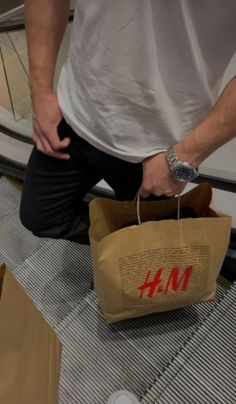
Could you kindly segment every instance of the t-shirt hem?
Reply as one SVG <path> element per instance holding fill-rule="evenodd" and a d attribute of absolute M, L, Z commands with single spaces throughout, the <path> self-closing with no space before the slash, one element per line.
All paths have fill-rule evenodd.
<path fill-rule="evenodd" d="M 162 153 L 167 151 L 167 148 L 163 148 L 151 151 L 148 153 L 141 155 L 128 155 L 120 153 L 115 150 L 105 146 L 97 141 L 89 135 L 88 131 L 80 122 L 80 126 L 74 124 L 73 120 L 71 120 L 69 116 L 62 109 L 62 112 L 63 116 L 66 121 L 72 128 L 76 134 L 93 146 L 102 152 L 103 152 L 116 158 L 132 163 L 139 163 L 148 158 L 157 154 Z"/>

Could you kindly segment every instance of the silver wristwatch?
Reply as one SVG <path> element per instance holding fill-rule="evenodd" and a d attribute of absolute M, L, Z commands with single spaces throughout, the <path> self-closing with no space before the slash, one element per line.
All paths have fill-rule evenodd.
<path fill-rule="evenodd" d="M 172 177 L 176 180 L 180 182 L 186 182 L 193 181 L 198 175 L 198 170 L 192 166 L 187 162 L 179 160 L 174 151 L 173 147 L 171 147 L 167 150 L 166 154 L 166 158 L 170 168 Z"/>

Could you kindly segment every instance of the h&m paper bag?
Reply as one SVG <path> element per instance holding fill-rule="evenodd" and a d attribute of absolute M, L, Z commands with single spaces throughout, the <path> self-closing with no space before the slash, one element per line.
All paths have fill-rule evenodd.
<path fill-rule="evenodd" d="M 3 265 L 0 269 L 0 404 L 58 404 L 58 392 L 60 368 L 61 350 L 61 345 L 53 331 L 36 308 L 12 274 L 10 269 Z"/>
<path fill-rule="evenodd" d="M 204 183 L 180 197 L 180 219 L 177 221 L 178 198 L 156 201 L 141 201 L 140 205 L 141 225 L 137 225 L 137 211 L 136 203 L 130 202 L 122 202 L 106 199 L 95 199 L 90 204 L 90 237 L 93 260 L 95 289 L 106 321 L 110 323 L 125 319 L 142 316 L 150 313 L 166 311 L 213 299 L 215 295 L 216 281 L 228 248 L 231 226 L 231 217 L 217 213 L 210 208 L 212 196 L 211 185 Z M 186 217 L 182 218 L 183 212 Z"/>

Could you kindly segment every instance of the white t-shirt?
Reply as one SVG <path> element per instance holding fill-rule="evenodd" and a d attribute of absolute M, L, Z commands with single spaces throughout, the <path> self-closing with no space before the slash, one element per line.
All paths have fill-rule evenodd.
<path fill-rule="evenodd" d="M 236 50 L 236 0 L 230 0 L 77 0 L 68 58 L 62 69 L 58 87 L 59 104 L 66 120 L 80 136 L 99 149 L 116 157 L 132 162 L 140 162 L 145 158 L 167 149 L 171 145 L 176 143 L 193 129 L 206 116 L 219 94 L 225 73 Z"/>

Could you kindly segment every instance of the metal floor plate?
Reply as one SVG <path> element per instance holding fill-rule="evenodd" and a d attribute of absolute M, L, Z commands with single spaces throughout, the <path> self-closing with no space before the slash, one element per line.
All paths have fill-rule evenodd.
<path fill-rule="evenodd" d="M 218 286 L 217 298 L 216 302 L 201 304 L 172 312 L 153 315 L 138 319 L 130 320 L 110 326 L 106 325 L 101 315 L 95 292 L 89 289 L 92 273 L 92 267 L 91 256 L 89 247 L 62 240 L 39 239 L 30 234 L 21 224 L 18 217 L 18 209 L 20 193 L 3 178 L 0 182 L 0 260 L 10 265 L 18 279 L 37 306 L 55 330 L 63 344 L 63 354 L 60 387 L 60 404 L 104 404 L 111 393 L 116 390 L 126 388 L 141 396 L 156 377 L 160 377 L 163 371 L 176 355 L 181 347 L 193 334 L 224 294 L 224 290 Z"/>

